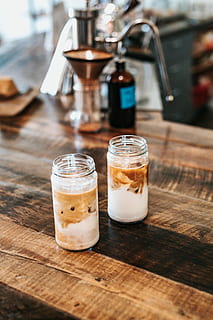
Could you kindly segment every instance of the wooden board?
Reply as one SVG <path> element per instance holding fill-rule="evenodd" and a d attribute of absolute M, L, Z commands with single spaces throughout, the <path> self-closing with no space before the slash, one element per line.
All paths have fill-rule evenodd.
<path fill-rule="evenodd" d="M 6 100 L 0 100 L 0 117 L 11 117 L 16 115 L 23 111 L 33 100 L 37 95 L 38 95 L 39 91 L 38 89 L 30 89 L 28 92 L 21 94 Z"/>
<path fill-rule="evenodd" d="M 11 222 L 10 219 L 1 220 L 1 233 L 3 237 L 0 256 L 2 268 L 0 272 L 1 280 L 13 288 L 22 292 L 27 295 L 35 297 L 39 301 L 51 305 L 63 311 L 84 319 L 98 319 L 100 314 L 102 319 L 159 319 L 159 307 L 162 319 L 186 319 L 190 318 L 211 319 L 213 298 L 208 294 L 172 281 L 149 272 L 126 264 L 91 251 L 79 252 L 68 252 L 57 247 L 53 238 L 46 235 L 42 232 L 37 232 Z"/>

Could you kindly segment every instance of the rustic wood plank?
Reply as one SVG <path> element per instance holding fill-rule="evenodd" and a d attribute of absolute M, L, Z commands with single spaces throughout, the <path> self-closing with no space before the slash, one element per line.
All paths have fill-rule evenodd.
<path fill-rule="evenodd" d="M 30 216 L 34 217 L 35 208 L 42 208 L 46 213 L 45 217 L 48 217 L 48 212 L 52 213 L 50 176 L 51 172 L 51 161 L 46 159 L 34 159 L 34 157 L 27 155 L 23 158 L 23 153 L 17 153 L 13 160 L 8 164 L 7 152 L 1 158 L 0 173 L 1 177 L 1 197 L 2 201 L 1 206 L 2 212 L 6 212 L 6 214 L 14 215 L 14 219 L 23 211 L 25 212 L 29 210 L 29 214 L 26 213 L 26 222 Z M 155 185 L 151 183 L 149 188 L 150 194 L 148 223 L 180 233 L 187 235 L 203 242 L 212 243 L 211 234 L 212 220 L 213 204 L 191 197 L 191 193 L 187 191 L 188 185 L 183 184 L 177 185 L 176 189 L 181 188 L 184 195 L 174 191 L 174 182 L 170 181 L 171 186 L 167 187 L 167 178 L 165 181 L 165 191 L 171 187 L 171 192 L 163 192 L 160 182 Z M 99 203 L 102 211 L 107 212 L 107 183 L 105 175 L 99 173 Z M 211 180 L 206 189 L 207 195 L 210 195 Z M 155 183 L 155 175 L 150 174 L 151 182 Z M 22 171 L 23 166 L 25 169 L 25 175 Z M 156 169 L 156 174 L 158 174 L 158 165 Z M 14 205 L 18 198 L 18 205 Z M 16 192 L 16 198 L 14 198 L 14 192 Z M 180 176 L 178 181 L 182 182 Z M 161 188 L 156 188 L 156 185 Z M 18 209 L 18 214 L 15 213 Z M 163 175 L 163 168 L 161 174 Z"/>
<path fill-rule="evenodd" d="M 160 189 L 155 187 L 151 187 L 150 193 L 149 210 L 149 215 L 146 223 L 173 231 L 193 238 L 201 242 L 212 244 L 213 242 L 213 234 L 212 230 L 213 226 L 213 204 L 205 201 L 194 199 L 190 197 L 185 196 L 164 191 Z"/>
<path fill-rule="evenodd" d="M 136 266 L 141 267 L 174 280 L 187 284 L 208 292 L 212 292 L 212 286 L 209 280 L 211 278 L 212 250 L 212 238 L 211 217 L 213 204 L 204 201 L 177 195 L 175 198 L 173 193 L 164 192 L 157 188 L 150 187 L 150 196 L 149 215 L 145 221 L 134 225 L 126 226 L 111 222 L 106 211 L 106 197 L 103 198 L 103 189 L 100 190 L 100 227 L 101 237 L 100 241 L 94 248 L 94 250 Z M 37 188 L 38 187 L 29 189 L 28 187 L 5 183 L 1 184 L 0 195 L 0 214 L 11 219 L 15 222 L 24 226 L 30 227 L 37 231 L 43 232 L 54 237 L 54 226 L 51 197 L 50 192 L 42 191 Z"/>
<path fill-rule="evenodd" d="M 60 137 L 54 140 L 50 139 L 42 140 L 40 144 L 40 150 L 51 150 L 52 158 L 49 154 L 47 158 L 39 157 L 24 153 L 4 148 L 1 148 L 1 163 L 0 168 L 2 180 L 12 182 L 29 185 L 33 184 L 43 189 L 49 190 L 49 182 L 51 171 L 52 159 L 58 155 L 58 146 L 62 145 L 60 149 L 61 153 L 65 153 L 68 147 L 67 143 L 63 143 Z M 198 169 L 173 165 L 154 160 L 150 160 L 149 181 L 151 186 L 157 186 L 162 189 L 194 197 L 212 201 L 213 177 L 213 172 L 205 171 Z M 88 147 L 80 150 L 91 155 L 95 159 L 98 172 L 106 173 L 106 148 L 93 148 Z M 37 141 L 29 137 L 28 141 L 33 148 L 30 152 L 36 153 L 37 147 Z M 70 146 L 69 152 L 74 152 L 75 150 L 74 146 Z M 23 173 L 23 166 L 25 169 L 25 173 Z M 106 180 L 102 182 L 106 185 Z"/>
<path fill-rule="evenodd" d="M 188 197 L 182 195 L 164 191 L 161 189 L 154 187 L 149 187 L 149 207 L 148 216 L 142 223 L 169 230 L 187 236 L 204 243 L 213 244 L 213 221 L 212 217 L 213 213 L 213 204 Z M 100 200 L 99 207 L 102 212 L 107 213 L 107 198 Z"/>
<path fill-rule="evenodd" d="M 95 139 L 100 138 L 103 140 L 108 141 L 111 136 L 125 132 L 128 134 L 138 134 L 148 138 L 158 139 L 168 142 L 188 145 L 201 148 L 212 149 L 213 147 L 213 134 L 212 130 L 166 121 L 151 121 L 139 120 L 136 124 L 136 129 L 121 129 L 111 128 L 107 120 L 102 122 L 102 129 L 100 133 L 92 134 L 90 135 Z M 68 137 L 73 132 L 65 120 L 65 116 L 68 110 L 66 103 L 65 106 L 62 99 L 49 97 L 41 94 L 39 95 L 40 101 L 40 109 L 38 106 L 34 106 L 26 111 L 21 117 L 15 117 L 13 124 L 9 123 L 9 125 L 30 128 L 42 125 L 44 132 L 51 133 L 55 136 L 64 129 L 61 125 L 65 126 L 67 129 L 63 131 L 64 135 Z M 33 117 L 35 122 L 29 121 Z M 5 125 L 8 123 L 6 120 Z"/>
<path fill-rule="evenodd" d="M 28 122 L 22 118 L 26 123 L 21 122 L 19 125 L 14 121 L 12 125 L 9 125 L 4 121 L 0 124 L 4 137 L 0 143 L 2 147 L 8 147 L 8 139 L 10 143 L 9 148 L 13 148 L 27 152 L 36 154 L 36 148 L 38 156 L 55 156 L 56 152 L 58 154 L 68 153 L 72 150 L 78 151 L 96 148 L 103 148 L 107 149 L 109 139 L 116 135 L 123 134 L 125 131 L 109 129 L 108 131 L 103 128 L 102 132 L 98 134 L 82 135 L 75 134 L 72 128 L 65 124 L 63 125 L 51 121 L 46 118 L 44 118 L 38 121 Z M 197 146 L 185 144 L 185 143 L 166 140 L 161 138 L 151 137 L 144 135 L 148 142 L 150 159 L 160 160 L 166 163 L 206 170 L 213 171 L 213 161 L 209 161 L 213 158 L 213 149 L 206 145 L 198 148 Z M 136 132 L 132 130 L 126 131 L 124 133 L 133 134 L 137 133 L 143 136 L 142 132 Z M 45 148 L 45 144 L 49 144 L 50 148 Z M 17 139 L 11 140 L 12 136 Z M 207 130 L 206 134 L 212 130 Z M 9 132 L 13 132 L 11 137 Z M 21 129 L 21 135 L 18 133 Z M 52 145 L 56 147 L 51 149 Z M 33 142 L 29 145 L 29 141 Z"/>
<path fill-rule="evenodd" d="M 0 227 L 1 241 L 1 264 L 0 277 L 4 283 L 43 302 L 53 305 L 59 309 L 85 319 L 93 319 L 98 317 L 102 319 L 159 319 L 159 315 L 164 319 L 201 319 L 210 320 L 212 315 L 213 299 L 211 295 L 172 281 L 151 273 L 145 270 L 136 268 L 126 264 L 91 251 L 77 252 L 69 252 L 58 248 L 52 238 L 42 233 L 33 231 L 13 223 L 9 219 L 1 221 Z"/>
<path fill-rule="evenodd" d="M 174 192 L 178 194 L 182 194 L 187 195 L 191 197 L 197 198 L 213 202 L 213 171 L 200 170 L 200 169 L 167 163 L 163 161 L 158 161 L 151 159 L 149 167 L 149 184 L 152 186 L 156 186 L 162 189 Z"/>
<path fill-rule="evenodd" d="M 30 121 L 28 127 L 26 119 L 26 126 L 21 127 L 21 123 L 18 127 L 10 126 L 6 125 L 4 121 L 0 126 L 2 130 L 2 141 L 0 142 L 2 147 L 8 147 L 8 141 L 9 143 L 9 147 L 18 150 L 36 154 L 37 149 L 37 156 L 48 156 L 53 158 L 57 154 L 61 154 L 75 151 L 79 152 L 83 150 L 93 152 L 95 157 L 95 150 L 102 148 L 107 148 L 108 141 L 115 133 L 114 131 L 110 132 L 106 135 L 104 130 L 101 134 L 83 136 L 83 138 L 79 135 L 73 132 L 72 128 L 55 123 L 55 124 L 43 118 L 39 123 L 33 122 L 32 125 Z M 148 138 L 150 158 L 163 162 L 188 167 L 213 171 L 213 161 L 209 161 L 213 158 L 213 149 L 208 147 L 198 148 L 194 146 L 190 146 L 186 144 L 152 138 Z M 118 135 L 122 132 L 116 131 Z M 18 133 L 21 129 L 21 135 Z M 99 154 L 96 151 L 96 156 Z M 105 152 L 105 159 L 106 157 L 106 150 Z"/>
<path fill-rule="evenodd" d="M 5 147 L 0 149 L 1 155 L 0 174 L 3 180 L 12 182 L 39 185 L 43 189 L 48 186 L 49 189 L 49 180 L 51 172 L 52 161 L 57 155 L 75 151 L 87 153 L 95 159 L 97 171 L 106 175 L 106 149 L 102 147 L 86 147 L 81 146 L 76 150 L 76 146 L 61 137 L 57 137 L 54 139 L 39 139 L 39 136 L 35 134 L 35 136 L 29 136 L 28 141 L 30 144 L 30 149 L 26 150 L 31 154 L 27 154 L 24 150 L 26 141 L 22 141 L 17 147 L 23 151 L 15 151 L 13 147 L 11 150 Z M 165 161 L 157 161 L 151 158 L 150 160 L 149 175 L 149 181 L 150 185 L 157 186 L 162 189 L 179 193 L 209 201 L 213 201 L 213 171 L 208 171 L 195 168 L 185 167 L 179 165 L 169 164 Z M 23 166 L 25 169 L 25 173 L 23 173 Z M 45 150 L 45 159 L 43 150 Z M 39 143 L 39 151 L 37 146 Z M 16 141 L 15 136 L 13 141 Z M 46 183 L 44 179 L 48 180 Z M 39 152 L 41 153 L 39 158 Z"/>
<path fill-rule="evenodd" d="M 101 214 L 101 235 L 100 242 L 94 248 L 95 251 L 138 267 L 148 270 L 157 274 L 207 292 L 212 293 L 213 284 L 211 280 L 213 260 L 212 262 L 213 250 L 212 245 L 199 242 L 181 234 L 164 229 L 156 227 L 147 223 L 142 223 L 139 225 L 121 226 L 112 221 L 108 220 L 108 229 L 104 225 L 104 218 Z"/>
<path fill-rule="evenodd" d="M 198 148 L 185 145 L 168 142 L 159 143 L 159 141 L 151 141 L 147 138 L 149 147 L 150 157 L 152 159 L 163 161 L 169 164 L 172 164 L 194 168 L 205 170 L 213 171 L 213 163 L 209 160 L 213 158 L 213 149 L 203 148 Z"/>
<path fill-rule="evenodd" d="M 164 121 L 141 121 L 137 123 L 136 131 L 143 135 L 168 141 L 182 143 L 192 146 L 202 147 L 207 148 L 213 148 L 213 131 L 209 129 L 206 129 L 189 125 L 182 124 L 174 122 Z"/>
<path fill-rule="evenodd" d="M 0 214 L 12 218 L 14 222 L 16 222 L 22 225 L 30 227 L 36 230 L 41 231 L 53 236 L 54 232 L 53 210 L 52 205 L 50 192 L 42 191 L 35 189 L 31 188 L 30 191 L 28 187 L 20 188 L 20 186 L 15 184 L 0 183 L 1 186 L 0 191 Z"/>
<path fill-rule="evenodd" d="M 47 304 L 40 301 L 32 297 L 6 285 L 0 283 L 0 319 L 9 320 L 39 320 L 43 319 L 47 320 L 51 320 L 55 319 L 60 320 L 77 320 L 77 318 L 72 316 L 67 313 L 60 311 L 53 307 L 48 306 Z"/>
<path fill-rule="evenodd" d="M 1 182 L 11 182 L 18 185 L 24 185 L 30 187 L 36 187 L 40 190 L 46 190 L 48 193 L 50 190 L 50 180 L 52 165 L 52 160 L 47 158 L 43 158 L 32 156 L 34 155 L 27 154 L 23 152 L 19 152 L 5 149 L 6 148 L 1 148 L 0 151 L 1 155 L 0 172 Z"/>

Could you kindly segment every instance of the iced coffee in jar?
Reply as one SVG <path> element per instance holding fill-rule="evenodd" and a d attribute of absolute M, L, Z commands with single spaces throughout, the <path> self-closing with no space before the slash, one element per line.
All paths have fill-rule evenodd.
<path fill-rule="evenodd" d="M 139 221 L 145 218 L 148 212 L 148 150 L 146 140 L 140 136 L 130 135 L 123 135 L 112 138 L 109 142 L 107 157 L 108 175 L 108 213 L 111 219 L 119 222 L 128 223 Z"/>
<path fill-rule="evenodd" d="M 95 165 L 94 160 L 89 155 L 77 154 L 68 154 L 57 157 L 53 162 L 51 181 L 52 183 L 52 190 L 55 230 L 55 238 L 58 245 L 65 249 L 74 250 L 82 250 L 87 249 L 96 244 L 99 238 L 98 198 L 97 183 L 97 174 L 95 170 Z"/>

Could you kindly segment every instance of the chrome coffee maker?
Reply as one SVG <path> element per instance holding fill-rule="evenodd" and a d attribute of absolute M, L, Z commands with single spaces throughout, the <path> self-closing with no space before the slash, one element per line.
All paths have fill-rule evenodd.
<path fill-rule="evenodd" d="M 96 36 L 96 23 L 99 13 L 99 7 L 90 7 L 90 1 L 86 1 L 84 9 L 71 8 L 69 11 L 70 18 L 65 25 L 62 31 L 48 71 L 41 87 L 41 92 L 55 95 L 59 93 L 66 94 L 74 90 L 74 101 L 67 117 L 70 121 L 70 125 L 80 131 L 92 132 L 96 132 L 101 128 L 100 113 L 101 98 L 100 91 L 100 84 L 99 77 L 106 64 L 113 58 L 113 54 L 109 53 L 104 50 L 99 50 L 95 49 L 96 45 L 95 34 Z"/>
<path fill-rule="evenodd" d="M 78 8 L 69 8 L 69 18 L 63 28 L 61 33 L 53 56 L 48 70 L 44 80 L 41 87 L 41 92 L 49 94 L 54 96 L 61 93 L 66 95 L 70 91 L 67 85 L 67 81 L 69 82 L 73 74 L 68 63 L 62 53 L 67 50 L 77 50 L 83 48 L 95 48 L 96 21 L 98 17 L 99 13 L 99 7 L 90 7 L 90 2 L 91 1 L 87 0 L 84 7 Z"/>
<path fill-rule="evenodd" d="M 86 0 L 84 8 L 78 9 L 71 8 L 69 14 L 70 18 L 65 25 L 62 31 L 46 76 L 41 87 L 41 92 L 53 95 L 60 93 L 64 93 L 65 84 L 71 84 L 74 91 L 74 102 L 72 108 L 69 113 L 70 125 L 81 131 L 96 132 L 101 128 L 100 121 L 100 84 L 99 77 L 106 64 L 113 58 L 113 54 L 108 52 L 116 52 L 117 44 L 121 42 L 135 27 L 142 25 L 148 25 L 153 35 L 156 60 L 161 78 L 162 86 L 167 101 L 173 101 L 173 97 L 171 91 L 161 44 L 158 29 L 151 21 L 144 19 L 137 19 L 131 22 L 123 28 L 120 32 L 106 36 L 97 36 L 97 19 L 100 14 L 102 8 L 98 5 L 90 6 L 90 1 Z"/>

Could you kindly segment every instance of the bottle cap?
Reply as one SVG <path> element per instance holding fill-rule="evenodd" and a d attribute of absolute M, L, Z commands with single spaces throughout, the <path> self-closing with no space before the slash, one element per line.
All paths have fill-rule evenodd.
<path fill-rule="evenodd" d="M 121 71 L 125 70 L 125 60 L 123 59 L 117 59 L 116 61 L 115 59 L 115 63 L 116 69 L 117 71 Z"/>

